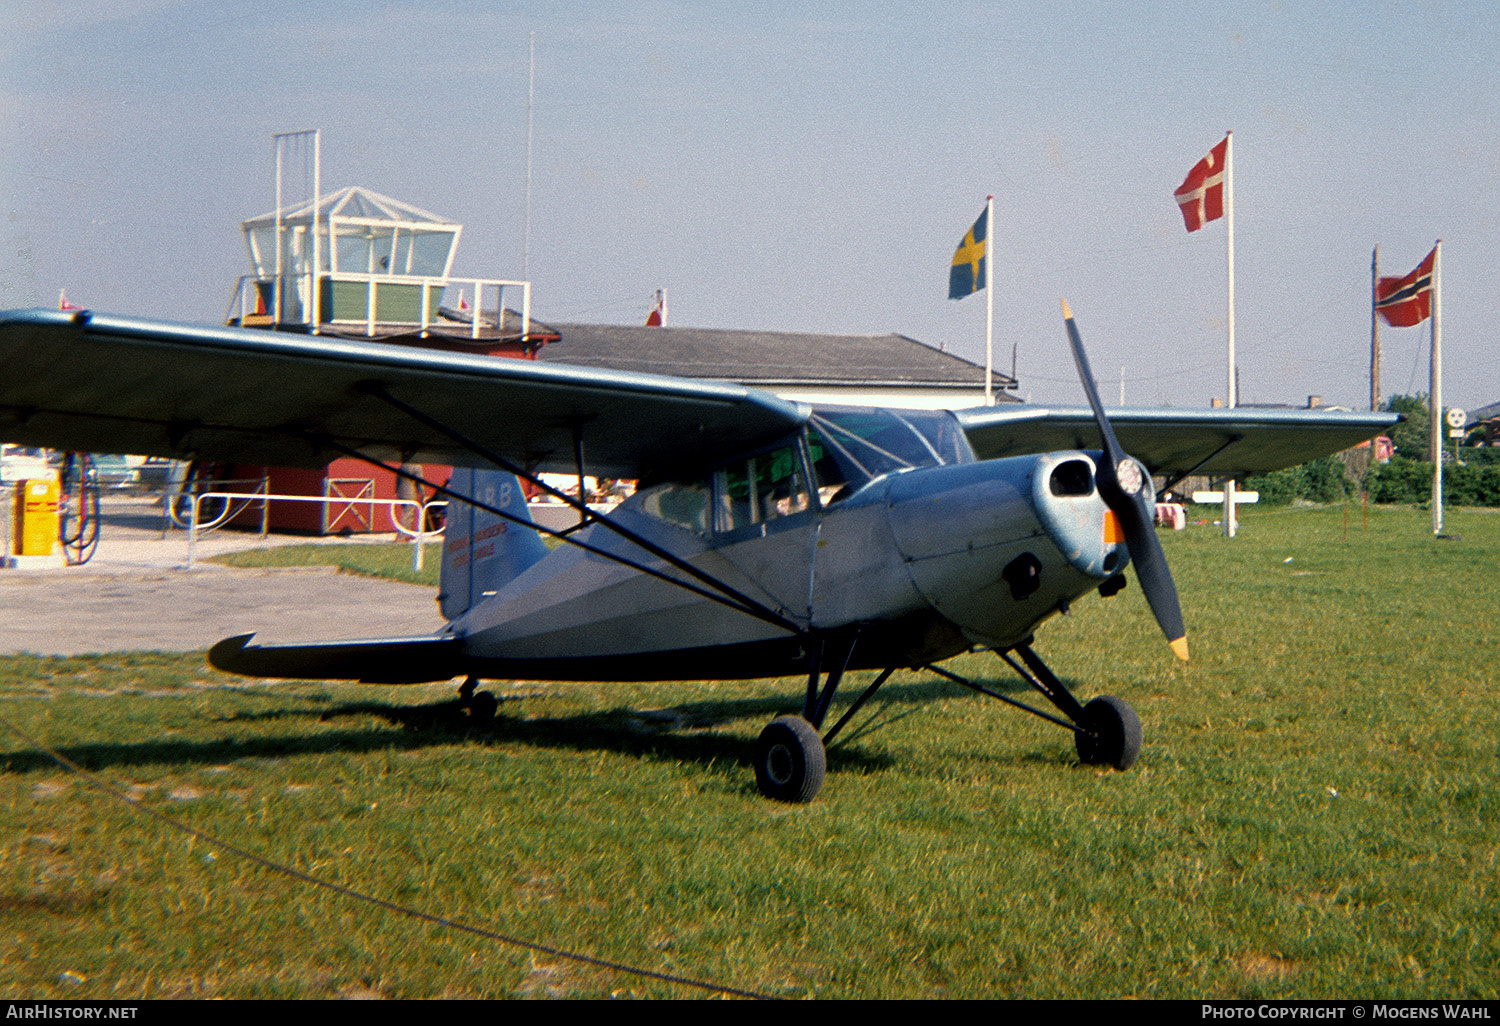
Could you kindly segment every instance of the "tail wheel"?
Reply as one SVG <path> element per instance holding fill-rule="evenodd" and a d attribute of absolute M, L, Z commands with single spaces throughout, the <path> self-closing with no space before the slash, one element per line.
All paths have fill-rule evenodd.
<path fill-rule="evenodd" d="M 402 531 L 415 532 L 419 514 L 416 508 L 402 505 L 394 505 L 390 507 L 390 516 Z M 398 499 L 421 503 L 425 499 L 416 483 L 404 476 L 398 475 L 395 482 L 395 494 Z M 400 469 L 407 473 L 414 473 L 418 469 L 410 464 L 402 463 Z"/>
<path fill-rule="evenodd" d="M 195 495 L 214 490 L 216 481 L 223 475 L 221 465 L 194 461 L 189 467 L 180 491 L 174 495 L 168 495 L 168 513 L 176 526 L 185 530 L 190 528 Z M 231 508 L 231 500 L 222 496 L 198 502 L 198 529 L 210 530 L 223 524 L 242 509 L 249 502 L 239 504 L 238 508 Z"/>

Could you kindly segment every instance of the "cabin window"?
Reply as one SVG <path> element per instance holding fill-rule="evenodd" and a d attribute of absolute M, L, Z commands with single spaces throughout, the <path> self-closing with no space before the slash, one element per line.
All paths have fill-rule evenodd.
<path fill-rule="evenodd" d="M 720 532 L 729 532 L 767 523 L 811 508 L 811 495 L 806 483 L 799 446 L 791 445 L 726 465 L 716 473 L 718 492 L 715 529 Z"/>
<path fill-rule="evenodd" d="M 709 527 L 709 514 L 711 507 L 711 493 L 708 480 L 685 483 L 671 483 L 659 485 L 647 491 L 639 500 L 641 511 L 655 518 L 700 534 L 706 533 Z"/>

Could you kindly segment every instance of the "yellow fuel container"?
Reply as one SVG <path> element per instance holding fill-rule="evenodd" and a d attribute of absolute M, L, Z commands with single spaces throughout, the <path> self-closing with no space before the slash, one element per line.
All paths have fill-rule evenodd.
<path fill-rule="evenodd" d="M 12 538 L 12 555 L 25 557 L 62 555 L 59 531 L 60 505 L 60 484 L 55 478 L 23 480 L 17 483 L 15 493 Z"/>

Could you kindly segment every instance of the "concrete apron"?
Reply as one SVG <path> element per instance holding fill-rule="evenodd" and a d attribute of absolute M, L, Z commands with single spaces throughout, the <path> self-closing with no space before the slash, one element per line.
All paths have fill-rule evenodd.
<path fill-rule="evenodd" d="M 162 539 L 159 511 L 153 512 L 149 500 L 129 495 L 105 498 L 100 544 L 93 559 L 85 566 L 45 570 L 0 569 L 0 654 L 72 655 L 118 651 L 197 651 L 229 635 L 255 631 L 266 642 L 297 642 L 431 634 L 443 627 L 433 588 L 343 574 L 326 567 L 257 569 L 228 568 L 204 561 L 222 552 L 323 540 L 292 536 L 261 537 L 251 532 L 216 531 L 199 538 L 193 569 L 184 569 L 188 545 L 185 532 L 174 530 Z"/>

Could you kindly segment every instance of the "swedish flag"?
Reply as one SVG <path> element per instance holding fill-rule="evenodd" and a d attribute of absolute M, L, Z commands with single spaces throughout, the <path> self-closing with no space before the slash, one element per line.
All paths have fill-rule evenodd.
<path fill-rule="evenodd" d="M 987 230 L 988 204 L 959 245 L 954 255 L 950 272 L 949 299 L 960 299 L 985 288 L 985 263 L 987 256 Z"/>

